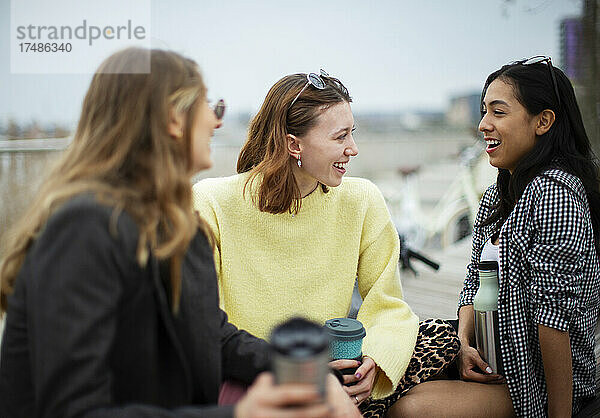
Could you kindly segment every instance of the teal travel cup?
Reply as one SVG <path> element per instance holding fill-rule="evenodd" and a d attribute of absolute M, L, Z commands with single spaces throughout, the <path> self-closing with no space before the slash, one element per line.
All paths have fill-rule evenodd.
<path fill-rule="evenodd" d="M 362 341 L 366 334 L 365 328 L 360 321 L 349 318 L 336 318 L 325 321 L 325 328 L 330 336 L 330 347 L 331 357 L 333 360 L 344 359 L 349 359 L 362 361 Z M 346 375 L 354 374 L 357 368 L 348 368 L 340 371 Z"/>

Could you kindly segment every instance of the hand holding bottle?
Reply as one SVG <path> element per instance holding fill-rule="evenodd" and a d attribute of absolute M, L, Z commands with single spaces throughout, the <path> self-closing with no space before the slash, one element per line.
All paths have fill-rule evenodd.
<path fill-rule="evenodd" d="M 328 418 L 332 416 L 332 409 L 322 397 L 315 385 L 301 384 L 289 384 L 275 385 L 273 374 L 266 372 L 259 375 L 246 394 L 235 407 L 234 414 L 236 418 L 271 417 L 276 418 Z"/>
<path fill-rule="evenodd" d="M 461 348 L 458 355 L 457 362 L 460 378 L 466 381 L 473 381 L 481 383 L 488 383 L 499 384 L 504 383 L 505 380 L 503 376 L 493 373 L 490 367 L 481 357 L 476 349 L 466 344 L 462 344 Z"/>

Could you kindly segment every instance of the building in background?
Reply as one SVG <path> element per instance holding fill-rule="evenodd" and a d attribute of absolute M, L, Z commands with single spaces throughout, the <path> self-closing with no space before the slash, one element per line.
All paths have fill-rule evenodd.
<path fill-rule="evenodd" d="M 451 97 L 449 106 L 446 111 L 445 118 L 447 124 L 453 127 L 470 129 L 477 126 L 481 118 L 480 107 L 480 101 L 481 97 L 479 92 Z"/>
<path fill-rule="evenodd" d="M 560 45 L 561 57 L 560 67 L 573 83 L 583 117 L 586 130 L 596 154 L 600 155 L 600 37 L 600 23 L 598 17 L 600 6 L 600 0 L 583 0 L 582 16 L 578 17 L 564 18 L 560 24 Z"/>
<path fill-rule="evenodd" d="M 584 69 L 584 54 L 583 23 L 581 17 L 564 18 L 560 24 L 560 61 L 559 66 L 565 73 L 573 83 L 578 85 L 582 83 L 585 74 Z"/>
<path fill-rule="evenodd" d="M 582 112 L 587 133 L 589 137 L 596 155 L 600 155 L 600 20 L 599 16 L 600 10 L 600 0 L 584 0 L 582 12 L 583 32 L 583 51 L 581 59 L 584 67 L 584 72 L 581 90 L 578 96 L 580 107 Z"/>

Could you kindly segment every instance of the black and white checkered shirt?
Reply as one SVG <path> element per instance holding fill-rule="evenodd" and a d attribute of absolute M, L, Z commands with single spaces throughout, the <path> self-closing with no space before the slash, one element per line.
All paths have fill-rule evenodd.
<path fill-rule="evenodd" d="M 517 416 L 536 417 L 546 416 L 547 400 L 546 385 L 537 329 L 538 324 L 569 332 L 572 354 L 573 378 L 573 411 L 577 413 L 583 399 L 595 395 L 594 329 L 598 320 L 600 304 L 600 267 L 594 244 L 590 212 L 583 185 L 578 178 L 557 169 L 551 169 L 534 179 L 526 188 L 509 217 L 500 229 L 499 258 L 501 273 L 499 280 L 499 323 L 501 352 L 511 398 Z M 479 225 L 491 214 L 491 206 L 499 200 L 495 183 L 484 193 L 475 222 L 471 261 L 467 268 L 467 276 L 460 296 L 459 307 L 472 304 L 479 285 L 477 266 L 484 244 L 498 229 L 499 223 L 483 227 Z"/>

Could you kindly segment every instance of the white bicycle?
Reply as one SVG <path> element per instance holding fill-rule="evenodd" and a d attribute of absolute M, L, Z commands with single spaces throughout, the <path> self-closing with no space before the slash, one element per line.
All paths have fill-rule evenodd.
<path fill-rule="evenodd" d="M 435 204 L 432 210 L 427 211 L 423 209 L 421 195 L 419 188 L 419 168 L 402 170 L 401 186 L 394 187 L 389 184 L 380 186 L 398 230 L 412 247 L 419 248 L 426 246 L 445 248 L 470 235 L 478 206 L 480 198 L 487 187 L 495 181 L 496 170 L 490 166 L 484 150 L 480 144 L 475 144 L 461 153 L 459 168 L 450 184 Z"/>

